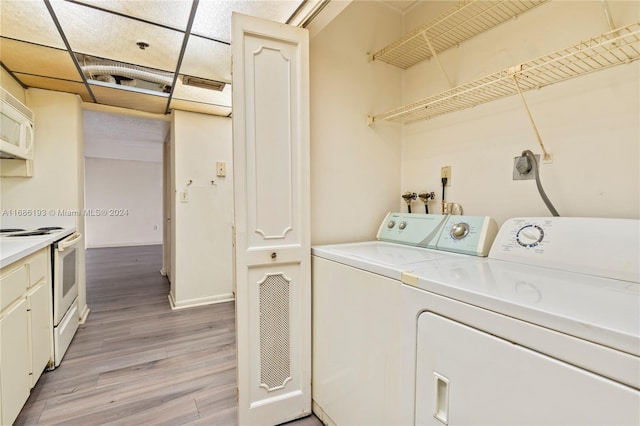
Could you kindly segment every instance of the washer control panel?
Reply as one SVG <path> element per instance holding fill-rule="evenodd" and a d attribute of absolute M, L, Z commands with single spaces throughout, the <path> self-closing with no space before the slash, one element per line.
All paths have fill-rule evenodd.
<path fill-rule="evenodd" d="M 452 215 L 448 217 L 441 235 L 437 243 L 437 249 L 479 256 L 487 256 L 498 230 L 497 222 L 490 217 L 480 216 L 472 216 Z"/>
<path fill-rule="evenodd" d="M 487 256 L 492 243 L 497 231 L 496 221 L 488 217 L 407 213 L 389 213 L 383 221 L 379 229 L 377 237 L 379 240 L 428 248 L 480 256 Z"/>
<path fill-rule="evenodd" d="M 402 244 L 435 248 L 436 241 L 437 237 L 440 233 L 447 216 L 431 214 L 405 213 L 392 213 L 387 214 L 380 227 L 376 238 L 380 240 Z"/>

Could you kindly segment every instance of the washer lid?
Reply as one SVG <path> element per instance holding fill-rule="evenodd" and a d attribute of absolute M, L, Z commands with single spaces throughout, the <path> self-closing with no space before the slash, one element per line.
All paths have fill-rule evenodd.
<path fill-rule="evenodd" d="M 413 270 L 420 264 L 438 259 L 465 257 L 465 255 L 444 252 L 428 249 L 380 241 L 365 242 L 315 246 L 311 248 L 313 255 L 388 277 L 396 280 L 400 280 L 402 272 Z"/>

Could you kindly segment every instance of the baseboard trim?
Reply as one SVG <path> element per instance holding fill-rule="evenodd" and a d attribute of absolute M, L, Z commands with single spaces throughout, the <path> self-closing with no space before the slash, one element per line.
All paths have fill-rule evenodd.
<path fill-rule="evenodd" d="M 154 246 L 163 245 L 162 241 L 160 242 L 148 242 L 126 243 L 104 244 L 91 244 L 87 245 L 86 249 L 99 248 L 109 248 L 126 247 L 149 246 Z"/>
<path fill-rule="evenodd" d="M 312 400 L 312 409 L 313 413 L 324 425 L 329 426 L 336 426 L 335 422 L 327 415 L 321 407 L 317 404 L 315 400 Z"/>
<path fill-rule="evenodd" d="M 88 305 L 85 305 L 80 314 L 79 320 L 79 324 L 83 324 L 85 323 L 90 312 L 90 310 L 88 307 Z"/>
<path fill-rule="evenodd" d="M 235 299 L 232 293 L 213 296 L 208 297 L 204 298 L 193 299 L 182 301 L 176 301 L 174 296 L 171 291 L 168 296 L 169 302 L 172 310 L 176 310 L 208 305 L 232 301 L 236 300 Z"/>

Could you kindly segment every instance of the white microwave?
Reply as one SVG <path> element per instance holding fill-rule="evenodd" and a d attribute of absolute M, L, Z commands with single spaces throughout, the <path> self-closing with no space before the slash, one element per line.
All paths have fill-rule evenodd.
<path fill-rule="evenodd" d="M 33 159 L 34 126 L 34 113 L 4 89 L 0 87 L 0 158 L 17 158 L 31 160 Z"/>

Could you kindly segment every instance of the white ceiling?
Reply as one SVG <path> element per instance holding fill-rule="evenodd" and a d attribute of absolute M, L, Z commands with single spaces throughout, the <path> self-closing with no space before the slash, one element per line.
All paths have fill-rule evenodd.
<path fill-rule="evenodd" d="M 83 111 L 84 127 L 85 157 L 106 158 L 124 160 L 149 161 L 162 162 L 163 148 L 163 142 L 167 141 L 170 129 L 170 122 L 166 120 L 90 110 Z"/>
<path fill-rule="evenodd" d="M 384 0 L 384 2 L 393 8 L 403 13 L 405 13 L 411 7 L 419 1 L 420 0 Z"/>

